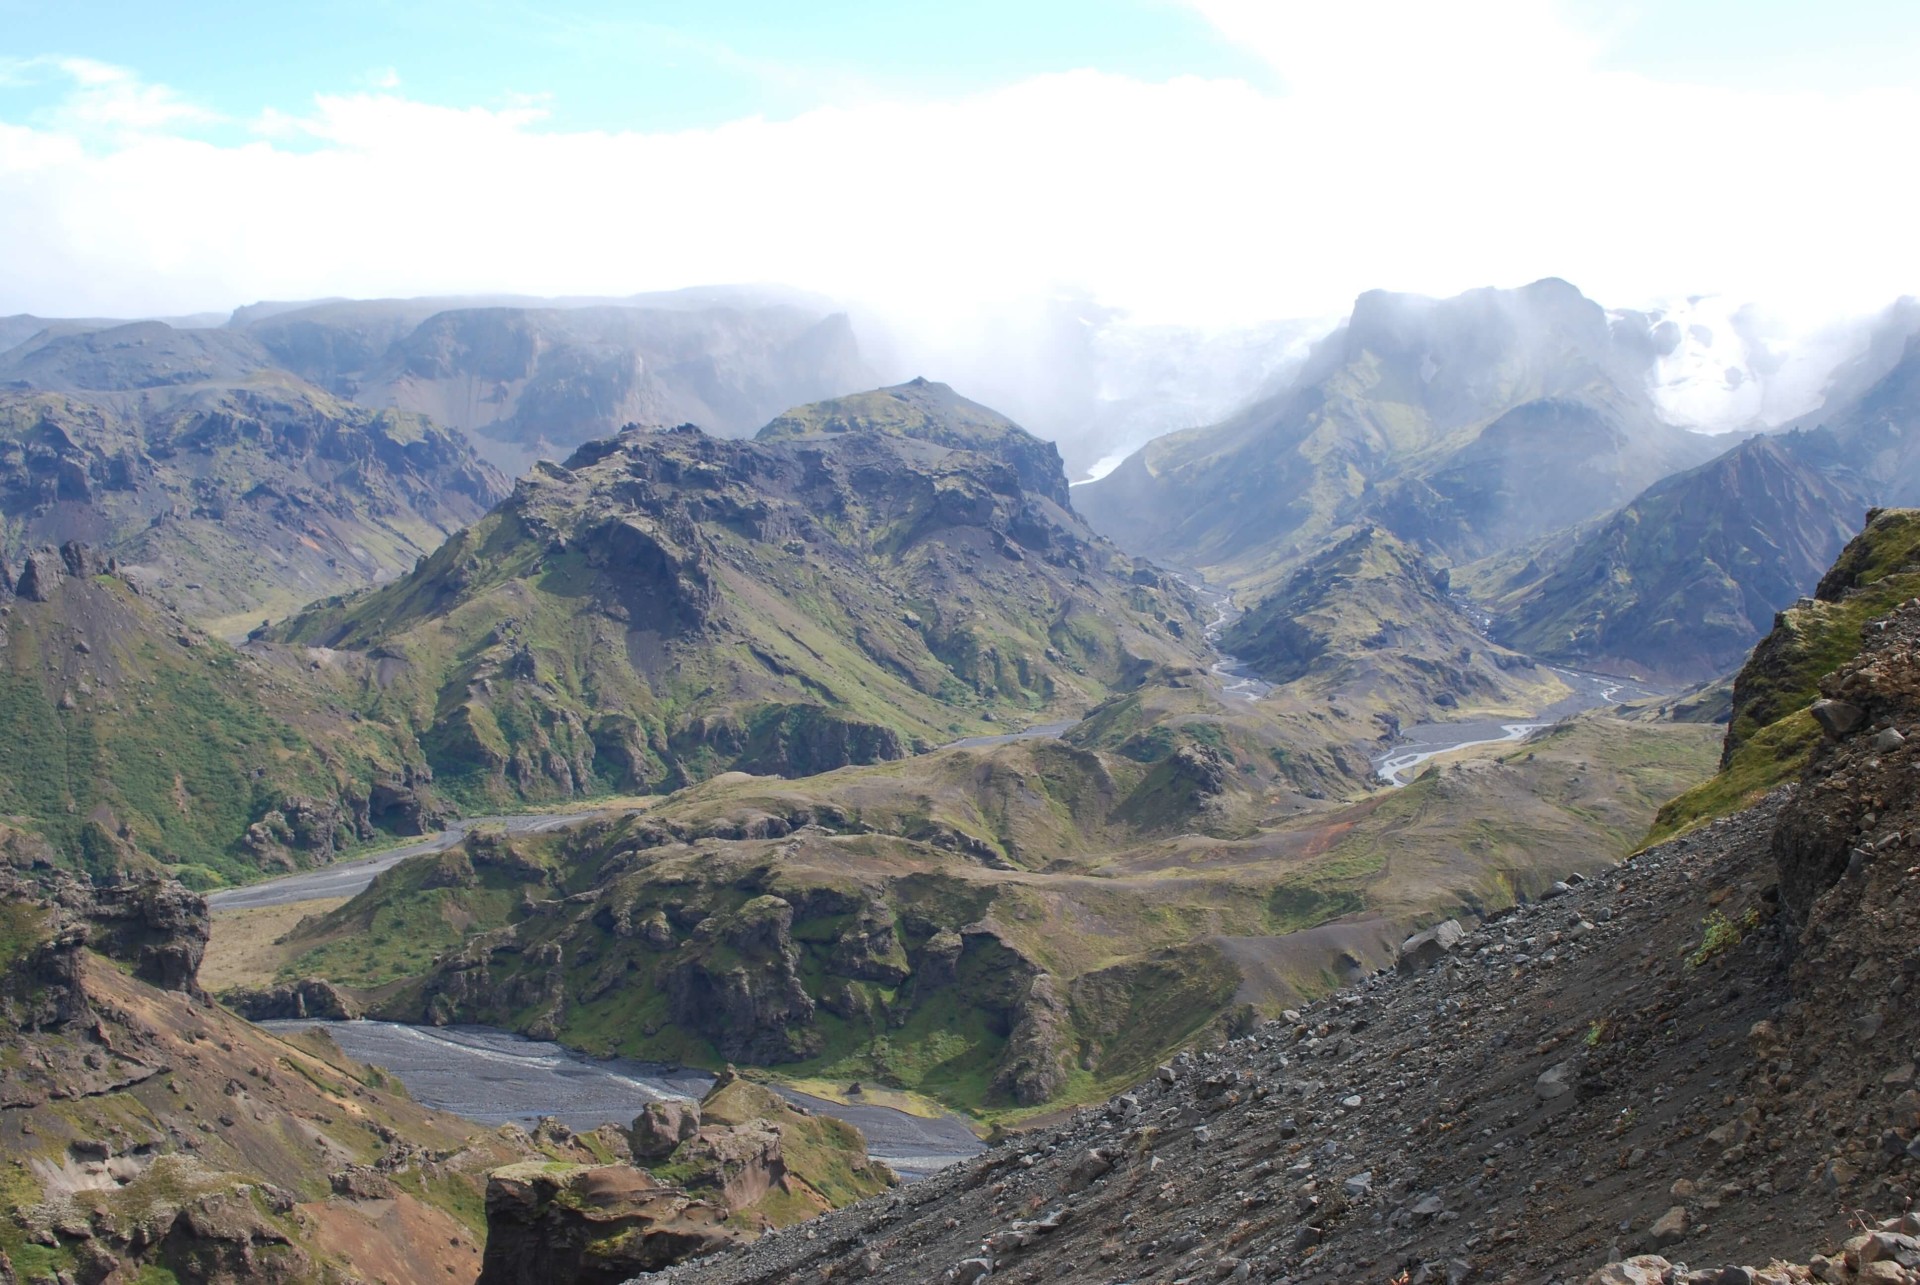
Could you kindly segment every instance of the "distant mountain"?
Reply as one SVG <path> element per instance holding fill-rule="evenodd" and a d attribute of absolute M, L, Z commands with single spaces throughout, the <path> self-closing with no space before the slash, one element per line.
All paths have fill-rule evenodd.
<path fill-rule="evenodd" d="M 1276 684 L 1311 680 L 1315 691 L 1360 695 L 1407 722 L 1433 709 L 1533 709 L 1532 700 L 1555 681 L 1526 658 L 1490 643 L 1445 592 L 1445 579 L 1411 547 L 1376 525 L 1369 525 L 1299 565 L 1278 587 L 1232 624 L 1223 634 L 1222 644 Z"/>
<path fill-rule="evenodd" d="M 249 336 L 218 329 L 177 329 L 159 321 L 139 321 L 92 330 L 63 327 L 45 330 L 0 356 L 0 386 L 59 392 L 120 392 L 193 384 L 241 382 L 275 367 L 274 356 Z"/>
<path fill-rule="evenodd" d="M 1610 672 L 1626 672 L 1692 682 L 1720 675 L 1736 666 L 1781 610 L 1811 588 L 1850 535 L 1865 504 L 1857 477 L 1822 467 L 1822 455 L 1831 461 L 1833 443 L 1797 435 L 1751 438 L 1714 461 L 1656 484 L 1600 525 L 1550 574 L 1512 603 L 1496 632 L 1503 641 L 1532 654 Z"/>
<path fill-rule="evenodd" d="M 1048 298 L 1004 305 L 989 315 L 957 318 L 943 314 L 930 325 L 883 314 L 856 313 L 853 320 L 866 356 L 885 371 L 933 373 L 1007 413 L 1057 445 L 1073 480 L 1107 469 L 1151 439 L 1167 432 L 1218 422 L 1280 386 L 1302 364 L 1312 344 L 1334 328 L 1338 318 L 1290 319 L 1221 326 L 1199 326 L 1145 320 L 1076 292 L 1061 292 Z"/>
<path fill-rule="evenodd" d="M 46 332 L 64 334 L 113 328 L 131 324 L 134 319 L 82 318 L 47 318 L 24 313 L 0 317 L 0 355 Z M 194 314 L 186 316 L 148 319 L 177 328 L 211 328 L 221 326 L 227 319 L 224 314 Z"/>
<path fill-rule="evenodd" d="M 1194 599 L 1115 549 L 1058 502 L 1066 487 L 1052 448 L 940 385 L 917 384 L 803 408 L 775 421 L 758 442 L 719 440 L 688 426 L 665 432 L 635 430 L 582 447 L 563 465 L 538 466 L 505 503 L 396 583 L 358 597 L 317 604 L 275 635 L 336 650 L 336 663 L 362 674 L 366 712 L 417 728 L 442 785 L 471 800 L 562 797 L 607 788 L 654 789 L 733 769 L 794 775 L 898 757 L 918 746 L 1083 709 L 1165 666 L 1191 671 L 1204 655 Z"/>
<path fill-rule="evenodd" d="M 722 436 L 747 435 L 784 408 L 872 383 L 846 317 L 789 305 L 621 306 L 449 306 L 442 300 L 337 301 L 237 318 L 233 331 L 303 378 L 365 405 L 418 412 L 470 434 L 483 455 L 516 473 L 538 458 L 559 458 L 586 440 L 607 436 L 624 424 L 692 421 Z"/>
<path fill-rule="evenodd" d="M 145 324 L 55 338 L 0 358 L 0 383 L 21 378 L 39 392 L 0 388 L 0 547 L 17 557 L 33 548 L 79 540 L 101 547 L 191 617 L 233 634 L 312 599 L 393 577 L 439 546 L 447 535 L 479 517 L 506 492 L 505 480 L 476 456 L 464 439 L 411 414 L 367 411 L 262 365 L 266 355 L 246 337 Z"/>
<path fill-rule="evenodd" d="M 1835 384 L 1837 401 L 1796 422 L 1802 427 L 1746 442 L 1707 464 L 1654 485 L 1531 577 L 1525 571 L 1492 590 L 1501 618 L 1500 639 L 1542 657 L 1694 681 L 1729 672 L 1771 626 L 1775 614 L 1810 592 L 1870 507 L 1920 502 L 1920 339 L 1899 339 L 1898 357 L 1873 359 L 1882 374 L 1863 387 L 1845 371 Z M 1888 322 L 1897 338 L 1903 321 L 1897 313 Z"/>
<path fill-rule="evenodd" d="M 1374 291 L 1360 297 L 1347 324 L 1320 344 L 1288 389 L 1215 427 L 1168 435 L 1149 444 L 1103 480 L 1078 488 L 1075 500 L 1096 527 L 1136 552 L 1199 568 L 1216 580 L 1244 587 L 1270 586 L 1292 565 L 1369 520 L 1445 561 L 1467 561 L 1608 511 L 1662 476 L 1712 456 L 1718 444 L 1659 421 L 1648 392 L 1649 340 L 1639 323 L 1621 325 L 1564 281 L 1548 279 L 1519 290 L 1477 290 L 1445 301 Z"/>

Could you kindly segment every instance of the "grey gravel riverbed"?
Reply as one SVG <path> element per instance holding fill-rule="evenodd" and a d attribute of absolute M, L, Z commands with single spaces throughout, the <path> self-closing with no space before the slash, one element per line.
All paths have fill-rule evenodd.
<path fill-rule="evenodd" d="M 548 1115 L 581 1132 L 608 1122 L 627 1127 L 647 1102 L 664 1098 L 700 1098 L 714 1080 L 707 1072 L 624 1059 L 595 1060 L 560 1046 L 485 1027 L 462 1026 L 437 1028 L 373 1021 L 275 1021 L 262 1024 L 273 1031 L 324 1029 L 349 1056 L 381 1066 L 397 1077 L 417 1102 L 491 1126 L 512 1123 L 530 1127 Z M 912 1181 L 981 1151 L 985 1146 L 958 1116 L 923 1118 L 881 1106 L 845 1105 L 781 1088 L 783 1096 L 818 1113 L 855 1124 L 867 1137 L 869 1152 Z"/>

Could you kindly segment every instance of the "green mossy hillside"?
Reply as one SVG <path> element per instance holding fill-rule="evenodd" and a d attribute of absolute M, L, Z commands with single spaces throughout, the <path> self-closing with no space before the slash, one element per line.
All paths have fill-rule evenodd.
<path fill-rule="evenodd" d="M 1278 1008 L 1383 961 L 1406 930 L 1444 914 L 1503 907 L 1576 869 L 1595 869 L 1628 852 L 1660 801 L 1711 772 L 1717 729 L 1589 716 L 1496 759 L 1433 767 L 1412 786 L 1343 809 L 1288 814 L 1272 763 L 1264 776 L 1243 770 L 1232 734 L 1202 723 L 1153 762 L 1042 740 L 957 750 L 793 780 L 724 775 L 639 811 L 537 838 L 480 831 L 455 853 L 401 863 L 353 901 L 295 931 L 285 978 L 321 974 L 359 989 L 374 1013 L 402 1021 L 491 1023 L 591 1051 L 710 1067 L 731 1061 L 802 1079 L 901 1088 L 997 1118 L 1101 1095 L 1207 1029 Z M 1185 799 L 1142 821 L 1138 800 L 1166 800 L 1165 775 L 1185 756 Z M 1218 794 L 1197 788 L 1216 770 Z"/>
<path fill-rule="evenodd" d="M 1811 598 L 1778 614 L 1772 631 L 1758 644 L 1736 678 L 1719 774 L 1676 798 L 1661 810 L 1647 841 L 1657 842 L 1692 826 L 1746 808 L 1772 788 L 1797 776 L 1807 763 L 1821 732 L 1807 710 L 1820 693 L 1820 680 L 1859 654 L 1864 631 L 1894 607 L 1920 595 L 1920 509 L 1876 509 L 1869 513 L 1863 530 L 1845 547 Z"/>
<path fill-rule="evenodd" d="M 32 558 L 34 597 L 17 596 L 0 608 L 0 814 L 44 837 L 58 861 L 99 873 L 157 861 L 199 887 L 329 860 L 398 820 L 380 809 L 404 792 L 381 794 L 376 785 L 414 780 L 425 766 L 406 733 L 353 717 L 299 657 L 239 650 L 190 626 L 84 549 L 71 545 L 64 555 L 38 554 Z"/>
<path fill-rule="evenodd" d="M 1224 631 L 1222 645 L 1273 682 L 1290 685 L 1295 700 L 1323 700 L 1339 694 L 1353 699 L 1377 716 L 1407 724 L 1474 712 L 1527 714 L 1554 703 L 1566 690 L 1551 671 L 1506 648 L 1491 644 L 1446 592 L 1446 579 L 1415 548 L 1373 523 L 1352 532 L 1296 567 L 1272 593 L 1256 602 Z"/>
<path fill-rule="evenodd" d="M 368 717 L 415 729 L 441 791 L 475 809 L 622 791 L 663 792 L 730 769 L 793 776 L 898 758 L 961 736 L 1074 714 L 1155 674 L 1193 671 L 1203 654 L 1193 599 L 1177 584 L 1119 554 L 1046 493 L 1029 489 L 1016 466 L 1035 441 L 1009 424 L 1002 438 L 965 448 L 873 428 L 724 442 L 691 429 L 627 432 L 523 478 L 509 501 L 396 582 L 357 597 L 320 603 L 275 632 L 281 641 L 323 647 Z"/>

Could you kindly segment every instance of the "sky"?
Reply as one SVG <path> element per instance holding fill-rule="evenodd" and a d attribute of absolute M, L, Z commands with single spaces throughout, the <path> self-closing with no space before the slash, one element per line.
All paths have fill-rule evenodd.
<path fill-rule="evenodd" d="M 656 4 L 321 0 L 309 4 L 0 0 L 0 313 L 125 316 L 223 311 L 257 299 L 499 292 L 612 295 L 719 282 L 775 282 L 935 320 L 1071 291 L 1150 319 L 1209 326 L 1340 312 L 1358 291 L 1379 286 L 1435 294 L 1559 275 L 1616 307 L 1706 293 L 1754 301 L 1811 325 L 1920 291 L 1920 176 L 1907 155 L 1920 120 L 1920 6 L 1863 0 L 1595 4 L 1579 0 L 1079 0 Z"/>

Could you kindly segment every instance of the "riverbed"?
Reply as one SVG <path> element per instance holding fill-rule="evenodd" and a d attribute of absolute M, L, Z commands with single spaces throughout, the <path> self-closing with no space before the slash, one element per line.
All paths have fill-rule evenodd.
<path fill-rule="evenodd" d="M 531 1128 L 543 1116 L 553 1117 L 579 1132 L 610 1123 L 626 1128 L 649 1101 L 673 1098 L 699 1099 L 713 1083 L 707 1072 L 625 1059 L 594 1060 L 554 1043 L 537 1041 L 483 1026 L 427 1027 L 364 1021 L 272 1021 L 261 1024 L 274 1031 L 324 1029 L 349 1056 L 384 1067 L 401 1081 L 415 1101 L 492 1127 L 512 1123 Z M 866 1135 L 869 1152 L 911 1181 L 985 1149 L 964 1120 L 951 1114 L 930 1119 L 879 1106 L 840 1104 L 775 1086 L 782 1096 L 817 1113 L 853 1123 Z"/>
<path fill-rule="evenodd" d="M 1209 672 L 1221 683 L 1223 696 L 1249 701 L 1259 701 L 1274 690 L 1274 684 L 1260 678 L 1250 665 L 1221 648 L 1219 640 L 1225 630 L 1245 613 L 1234 602 L 1231 593 L 1210 586 L 1194 572 L 1176 575 L 1181 583 L 1194 593 L 1213 614 L 1213 619 L 1204 629 L 1204 637 L 1216 655 Z"/>
<path fill-rule="evenodd" d="M 1420 724 L 1404 729 L 1393 747 L 1372 756 L 1376 776 L 1385 783 L 1397 787 L 1408 784 L 1411 771 L 1434 757 L 1469 747 L 1521 740 L 1533 732 L 1543 730 L 1563 718 L 1587 710 L 1661 695 L 1655 689 L 1631 680 L 1553 666 L 1547 667 L 1570 688 L 1570 695 L 1541 710 L 1531 718 L 1517 720 L 1475 719 Z"/>
<path fill-rule="evenodd" d="M 471 818 L 452 823 L 446 830 L 380 853 L 250 885 L 211 892 L 206 898 L 211 911 L 254 909 L 303 901 L 352 897 L 368 886 L 374 877 L 409 857 L 443 851 L 455 846 L 474 828 L 485 826 L 498 827 L 514 834 L 540 833 L 572 825 L 596 815 L 598 808 L 573 812 L 505 815 Z"/>

